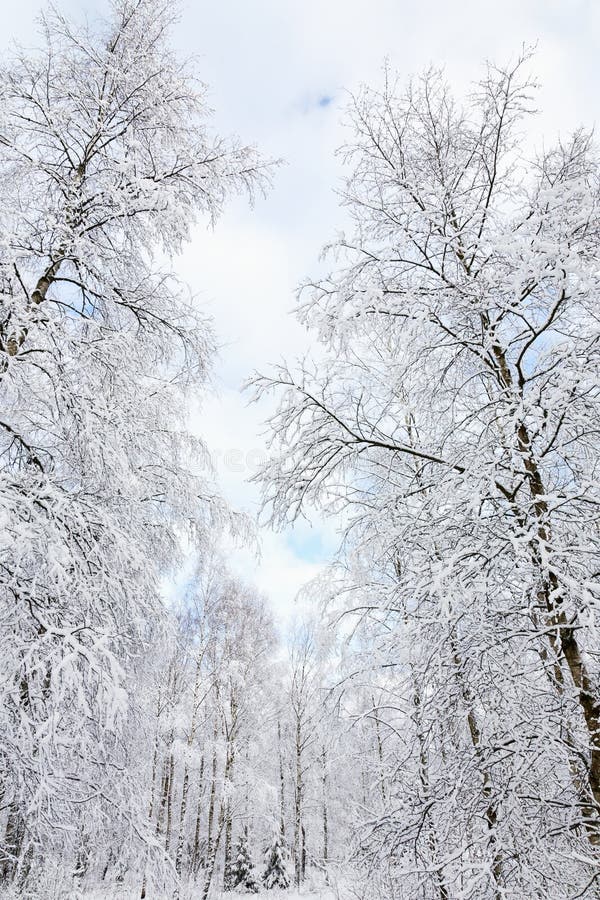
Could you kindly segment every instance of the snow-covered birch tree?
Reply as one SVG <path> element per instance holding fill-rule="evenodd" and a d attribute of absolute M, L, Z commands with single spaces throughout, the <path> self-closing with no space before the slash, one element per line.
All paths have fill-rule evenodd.
<path fill-rule="evenodd" d="M 386 741 L 392 792 L 384 812 L 371 818 L 357 847 L 371 873 L 386 867 L 384 896 L 458 898 L 584 896 L 596 880 L 600 821 L 600 714 L 598 618 L 600 351 L 598 324 L 599 160 L 590 134 L 582 130 L 540 153 L 526 155 L 524 133 L 534 87 L 524 75 L 527 58 L 512 67 L 489 67 L 464 104 L 457 102 L 440 72 L 431 70 L 403 88 L 388 70 L 382 90 L 365 88 L 351 101 L 348 144 L 341 152 L 349 172 L 342 193 L 351 228 L 327 249 L 335 264 L 327 277 L 303 287 L 299 315 L 325 346 L 325 359 L 256 379 L 258 391 L 276 391 L 281 403 L 272 421 L 274 452 L 261 477 L 275 525 L 292 520 L 312 505 L 345 520 L 343 614 L 352 614 L 363 639 L 362 663 L 378 670 L 376 720 L 396 737 Z"/>
<path fill-rule="evenodd" d="M 0 190 L 2 198 L 0 245 L 0 599 L 2 679 L 0 711 L 1 865 L 4 878 L 25 877 L 39 847 L 70 840 L 67 824 L 81 806 L 102 808 L 102 816 L 129 815 L 129 835 L 136 837 L 135 810 L 124 811 L 115 746 L 126 699 L 128 655 L 148 637 L 149 624 L 160 614 L 159 579 L 177 563 L 182 533 L 201 543 L 204 530 L 227 514 L 208 479 L 205 447 L 185 432 L 186 396 L 204 386 L 214 344 L 210 327 L 195 306 L 190 291 L 173 277 L 169 262 L 199 220 L 215 221 L 228 195 L 262 189 L 267 171 L 254 149 L 211 134 L 204 87 L 169 48 L 172 4 L 161 0 L 114 0 L 109 19 L 93 29 L 75 27 L 55 11 L 42 20 L 40 50 L 15 53 L 0 69 Z"/>

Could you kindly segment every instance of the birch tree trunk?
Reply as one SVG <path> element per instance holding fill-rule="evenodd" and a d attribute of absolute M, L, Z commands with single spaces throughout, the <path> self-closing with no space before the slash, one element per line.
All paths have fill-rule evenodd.
<path fill-rule="evenodd" d="M 169 852 L 171 840 L 173 799 L 175 774 L 175 765 L 173 749 L 173 745 L 171 745 L 171 750 L 169 758 L 167 785 L 166 800 L 166 816 L 165 839 L 165 852 Z"/>
<path fill-rule="evenodd" d="M 215 839 L 211 844 L 207 856 L 207 860 L 206 875 L 202 895 L 202 900 L 208 900 L 215 872 L 220 842 L 223 831 L 224 821 L 224 805 L 221 804 L 218 818 L 217 833 Z"/>
<path fill-rule="evenodd" d="M 300 719 L 297 717 L 295 735 L 295 782 L 294 805 L 294 869 L 296 886 L 299 887 L 303 878 L 302 869 L 302 812 L 303 790 L 302 749 L 302 739 Z"/>
<path fill-rule="evenodd" d="M 193 874 L 197 873 L 200 862 L 200 841 L 201 823 L 203 807 L 202 808 L 203 785 L 205 758 L 202 754 L 200 765 L 200 769 L 198 783 L 198 793 L 192 854 L 191 865 L 191 870 Z"/>
<path fill-rule="evenodd" d="M 183 853 L 185 838 L 185 823 L 188 801 L 189 784 L 190 780 L 189 771 L 191 754 L 196 734 L 197 720 L 200 704 L 201 671 L 205 650 L 201 642 L 200 644 L 196 660 L 191 716 L 185 750 L 181 801 L 179 814 L 178 835 L 175 863 L 177 874 L 181 876 L 183 861 Z M 194 854 L 196 851 L 197 835 L 199 818 L 196 817 L 196 831 L 194 839 Z M 201 774 L 200 783 L 202 778 Z"/>
<path fill-rule="evenodd" d="M 211 772 L 211 782 L 210 786 L 208 810 L 207 829 L 207 855 L 210 855 L 213 835 L 214 817 L 216 794 L 217 768 L 217 744 L 218 728 L 216 716 L 213 728 L 213 750 Z"/>
<path fill-rule="evenodd" d="M 283 754 L 281 734 L 281 722 L 278 718 L 277 729 L 278 752 L 279 774 L 279 800 L 280 822 L 280 833 L 283 845 L 285 842 L 285 782 L 283 760 Z"/>
<path fill-rule="evenodd" d="M 321 757 L 322 773 L 321 777 L 322 787 L 322 831 L 323 843 L 322 854 L 323 866 L 327 875 L 328 858 L 329 854 L 328 839 L 328 771 L 327 767 L 328 765 L 326 748 L 323 743 Z"/>

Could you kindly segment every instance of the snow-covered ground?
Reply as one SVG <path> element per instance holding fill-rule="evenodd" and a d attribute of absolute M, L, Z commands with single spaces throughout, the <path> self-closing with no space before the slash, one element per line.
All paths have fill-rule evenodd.
<path fill-rule="evenodd" d="M 240 896 L 257 897 L 270 898 L 270 900 L 337 900 L 336 894 L 330 889 L 321 889 L 323 890 L 304 891 L 298 892 L 294 890 L 283 891 L 275 890 L 266 891 L 253 895 L 243 895 L 228 892 L 221 894 L 220 900 L 239 900 Z"/>
<path fill-rule="evenodd" d="M 277 890 L 262 891 L 258 894 L 242 894 L 230 892 L 211 894 L 211 900 L 238 900 L 242 897 L 256 897 L 271 900 L 341 900 L 341 895 L 328 887 L 323 889 L 298 891 L 291 889 L 287 891 Z M 62 893 L 55 898 L 43 898 L 43 900 L 139 900 L 139 889 L 134 892 L 122 888 L 118 893 L 92 890 L 84 892 Z M 196 900 L 199 896 L 199 891 L 189 895 L 183 891 L 180 895 L 180 900 Z M 172 896 L 148 894 L 147 900 L 172 900 Z M 0 894 L 0 900 L 16 900 L 16 894 Z M 29 894 L 26 900 L 30 900 Z"/>
<path fill-rule="evenodd" d="M 13 892 L 0 892 L 0 900 L 139 900 L 139 887 L 134 891 L 122 886 L 108 891 L 104 890 L 66 891 L 62 890 L 51 897 L 32 894 L 20 895 Z M 306 888 L 299 891 L 294 889 L 262 891 L 258 894 L 243 894 L 232 892 L 211 893 L 210 900 L 238 900 L 242 897 L 256 897 L 271 900 L 343 900 L 343 894 L 338 890 L 330 888 L 322 888 L 310 889 Z M 181 890 L 180 900 L 198 900 L 200 893 L 199 889 Z M 163 894 L 159 895 L 149 893 L 146 900 L 172 900 L 172 895 Z"/>
<path fill-rule="evenodd" d="M 328 888 L 298 892 L 295 890 L 273 890 L 262 892 L 256 895 L 243 895 L 228 892 L 221 894 L 222 900 L 239 900 L 240 896 L 251 896 L 267 898 L 271 900 L 338 900 L 338 895 Z"/>

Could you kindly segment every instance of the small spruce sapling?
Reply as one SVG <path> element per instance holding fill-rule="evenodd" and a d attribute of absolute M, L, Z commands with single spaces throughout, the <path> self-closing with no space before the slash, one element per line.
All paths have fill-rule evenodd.
<path fill-rule="evenodd" d="M 284 845 L 280 835 L 276 835 L 266 854 L 266 867 L 262 877 L 263 883 L 266 889 L 279 888 L 287 889 L 291 883 L 286 869 Z"/>
<path fill-rule="evenodd" d="M 254 865 L 249 851 L 247 833 L 243 832 L 240 836 L 237 845 L 235 859 L 231 867 L 231 886 L 235 891 L 243 893 L 258 893 L 259 887 L 254 872 Z"/>

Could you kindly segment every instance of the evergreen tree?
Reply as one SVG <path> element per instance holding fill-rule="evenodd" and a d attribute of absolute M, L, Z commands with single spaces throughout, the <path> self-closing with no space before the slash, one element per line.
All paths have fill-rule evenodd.
<path fill-rule="evenodd" d="M 267 859 L 266 868 L 262 878 L 263 883 L 266 889 L 271 889 L 275 887 L 288 888 L 290 884 L 290 880 L 286 868 L 283 842 L 281 836 L 276 835 L 267 853 Z"/>
<path fill-rule="evenodd" d="M 259 887 L 254 872 L 254 866 L 249 852 L 247 834 L 242 832 L 239 839 L 236 850 L 235 859 L 231 867 L 230 874 L 230 880 L 231 888 L 239 892 L 252 893 L 258 893 Z"/>

